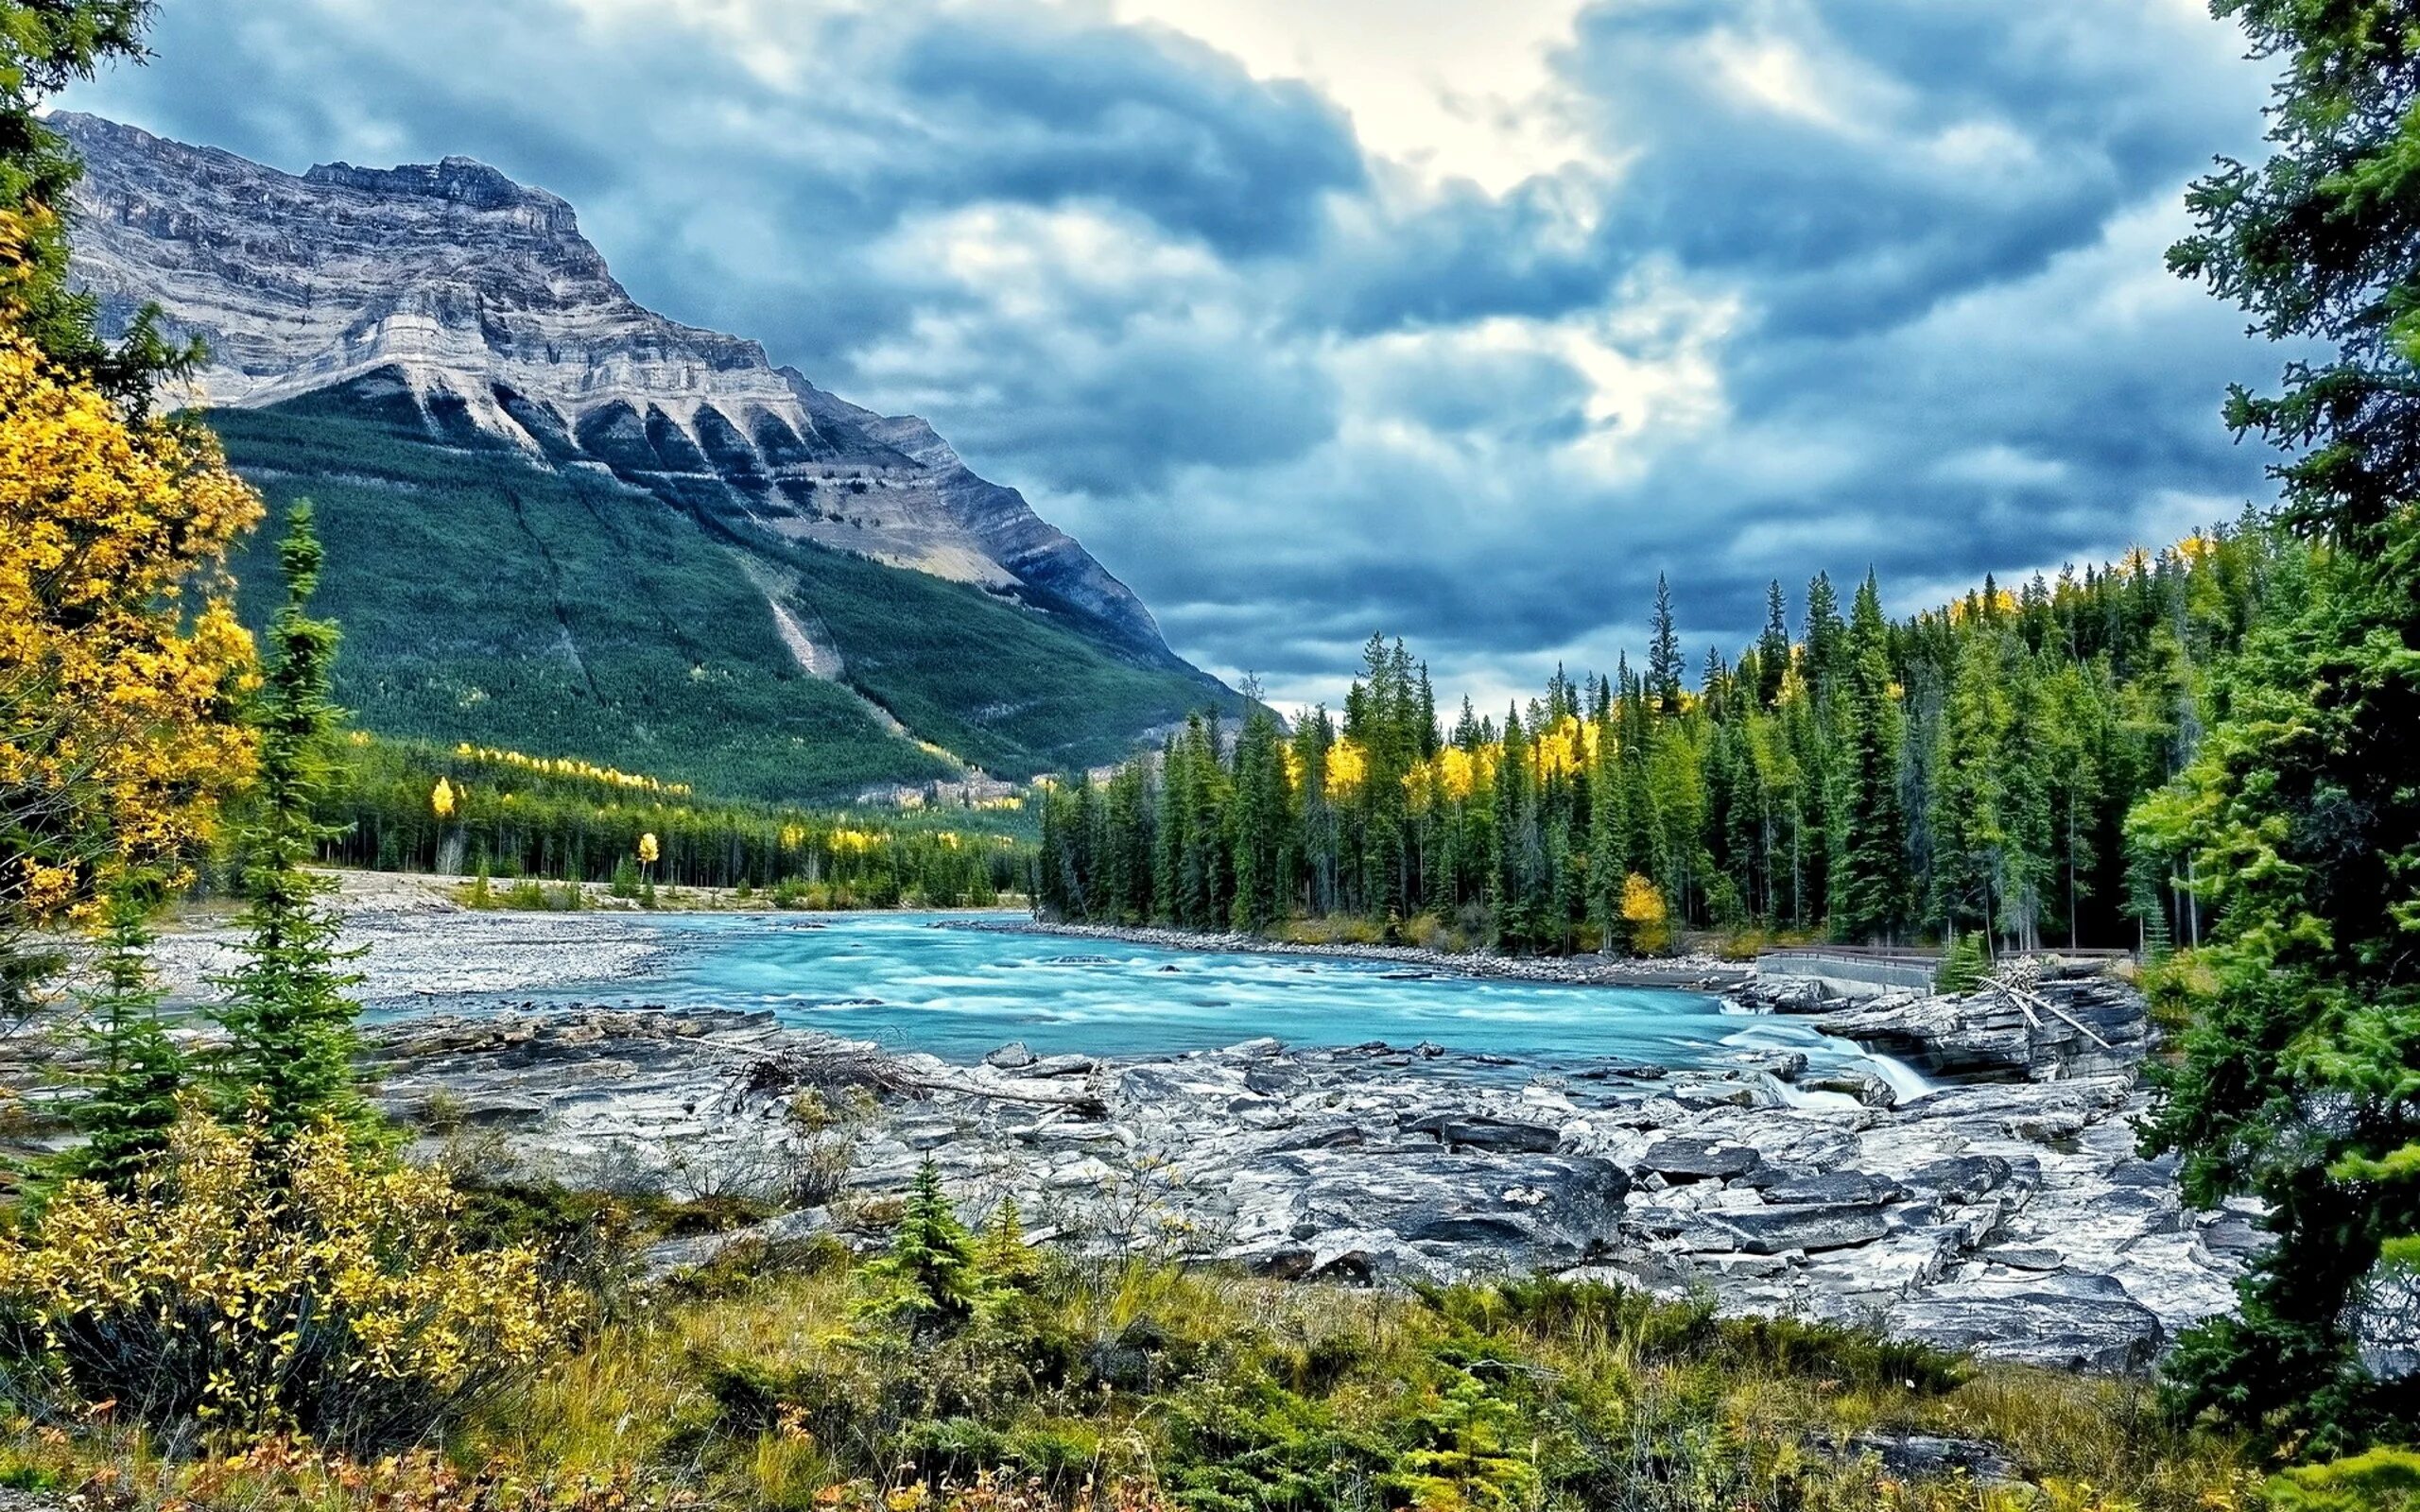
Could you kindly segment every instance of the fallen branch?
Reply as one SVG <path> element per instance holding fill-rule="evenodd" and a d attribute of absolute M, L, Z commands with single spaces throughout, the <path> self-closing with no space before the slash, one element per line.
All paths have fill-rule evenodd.
<path fill-rule="evenodd" d="M 1091 1093 L 1063 1094 L 1023 1091 L 959 1081 L 915 1076 L 891 1058 L 875 1052 L 853 1050 L 804 1050 L 793 1048 L 757 1057 L 739 1074 L 738 1099 L 781 1095 L 805 1088 L 827 1091 L 855 1086 L 911 1098 L 941 1093 L 1067 1109 L 1088 1119 L 1106 1118 L 1109 1109 L 1104 1099 Z"/>
<path fill-rule="evenodd" d="M 2018 1008 L 2031 1027 L 2038 1030 L 2042 1026 L 2040 1018 L 2033 1008 L 2016 989 L 1994 978 L 1986 978 L 1987 984 L 1999 992 Z"/>
<path fill-rule="evenodd" d="M 1109 1110 L 1106 1101 L 1096 1094 L 1086 1093 L 1064 1095 L 1019 1091 L 955 1082 L 927 1080 L 912 1083 L 920 1091 L 943 1092 L 971 1097 L 1068 1109 L 1089 1119 L 1106 1118 Z"/>
<path fill-rule="evenodd" d="M 2088 1025 L 2070 1014 L 2046 1000 L 1991 978 L 1994 987 L 2024 1008 L 2030 1004 L 2054 1015 L 2067 1023 L 2101 1048 L 2114 1053 L 2115 1047 Z"/>

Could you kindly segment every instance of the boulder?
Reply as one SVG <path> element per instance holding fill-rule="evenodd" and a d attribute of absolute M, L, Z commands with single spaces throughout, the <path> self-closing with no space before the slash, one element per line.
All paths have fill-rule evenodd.
<path fill-rule="evenodd" d="M 1897 1092 L 1887 1080 L 1873 1073 L 1851 1069 L 1839 1069 L 1798 1077 L 1797 1085 L 1804 1091 L 1842 1094 L 1852 1097 L 1864 1107 L 1888 1109 L 1897 1103 Z"/>
<path fill-rule="evenodd" d="M 1634 1168 L 1653 1173 L 1674 1181 L 1737 1177 L 1747 1175 L 1760 1163 L 1762 1158 L 1753 1146 L 1700 1137 L 1676 1137 L 1660 1140 L 1649 1147 Z"/>
<path fill-rule="evenodd" d="M 1782 1100 L 1777 1096 L 1760 1097 L 1758 1088 L 1751 1083 L 1731 1081 L 1688 1083 L 1675 1088 L 1669 1095 L 1686 1110 L 1701 1112 L 1729 1108 L 1749 1108 L 1769 1104 L 1776 1105 Z"/>
<path fill-rule="evenodd" d="M 2205 1263 L 2219 1265 L 2249 1263 L 2271 1241 L 2271 1237 L 2250 1215 L 2228 1211 L 2200 1225 L 2195 1241 L 2197 1251 Z"/>
<path fill-rule="evenodd" d="M 1033 1066 L 1038 1058 L 1022 1041 L 1014 1041 L 992 1051 L 983 1057 L 984 1063 L 997 1069 L 1009 1071 L 1021 1071 Z"/>
<path fill-rule="evenodd" d="M 1426 1115 L 1407 1121 L 1403 1125 L 1407 1132 L 1434 1134 L 1446 1148 L 1512 1153 L 1551 1153 L 1562 1142 L 1560 1127 L 1481 1115 L 1436 1114 Z"/>
<path fill-rule="evenodd" d="M 1884 1327 L 1894 1335 L 1955 1350 L 1971 1350 L 1982 1357 L 2056 1368 L 2117 1374 L 2143 1369 L 2157 1355 L 2166 1336 L 2158 1317 L 2108 1278 L 2070 1277 L 2062 1284 L 2018 1282 L 2014 1288 L 1925 1294 L 1899 1301 L 1885 1311 Z"/>
<path fill-rule="evenodd" d="M 541 1098 L 507 1091 L 488 1091 L 460 1097 L 448 1108 L 445 1098 L 434 1093 L 411 1110 L 418 1122 L 430 1125 L 448 1123 L 460 1127 L 523 1129 L 537 1127 L 548 1115 L 549 1106 Z"/>
<path fill-rule="evenodd" d="M 1063 1055 L 1036 1059 L 1024 1068 L 1023 1074 L 1033 1077 L 1057 1077 L 1090 1074 L 1098 1068 L 1098 1063 L 1091 1057 L 1076 1055 Z"/>
<path fill-rule="evenodd" d="M 1943 1480 L 1959 1475 L 1979 1486 L 2011 1485 L 2021 1479 L 2020 1468 L 2001 1448 L 1986 1441 L 1936 1435 L 1910 1431 L 1883 1429 L 1859 1435 L 1847 1441 L 1846 1450 L 1851 1457 L 1873 1454 L 1885 1473 L 1902 1480 Z"/>
<path fill-rule="evenodd" d="M 1276 1038 L 1264 1036 L 1242 1041 L 1225 1048 L 1219 1053 L 1226 1057 L 1248 1059 L 1272 1059 L 1283 1052 L 1283 1042 Z"/>
<path fill-rule="evenodd" d="M 1880 1203 L 1837 1203 L 1721 1211 L 1703 1213 L 1703 1218 L 1716 1228 L 1736 1237 L 1737 1243 L 1729 1246 L 1755 1254 L 1777 1254 L 1791 1250 L 1819 1251 L 1868 1245 L 1885 1237 L 1891 1229 Z"/>
<path fill-rule="evenodd" d="M 2004 1124 L 2010 1137 L 2045 1144 L 2057 1144 L 2073 1139 L 2093 1122 L 2087 1110 L 2076 1106 L 2050 1106 L 2011 1117 Z"/>
<path fill-rule="evenodd" d="M 1911 1192 L 1937 1196 L 1955 1203 L 1972 1203 L 2008 1184 L 2013 1171 L 2009 1160 L 1996 1156 L 1959 1156 L 1932 1161 L 1911 1172 L 1904 1179 L 1905 1186 Z"/>

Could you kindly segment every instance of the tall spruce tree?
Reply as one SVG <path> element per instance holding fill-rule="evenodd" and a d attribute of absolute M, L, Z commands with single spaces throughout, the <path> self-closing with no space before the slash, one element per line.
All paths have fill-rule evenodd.
<path fill-rule="evenodd" d="M 1780 583 L 1776 578 L 1769 583 L 1767 601 L 1767 621 L 1756 646 L 1756 661 L 1758 672 L 1757 697 L 1760 706 L 1770 709 L 1777 703 L 1790 662 L 1791 645 L 1787 626 L 1785 599 Z"/>
<path fill-rule="evenodd" d="M 82 1078 L 86 1095 L 73 1109 L 73 1122 L 86 1143 L 68 1153 L 61 1165 L 67 1174 L 100 1182 L 122 1196 L 132 1194 L 141 1176 L 166 1149 L 189 1078 L 186 1057 L 167 1035 L 158 1013 L 164 994 L 150 967 L 150 912 L 156 901 L 140 879 L 122 880 L 107 901 L 107 929 L 95 967 L 97 985 L 80 995 L 89 1071 Z"/>
<path fill-rule="evenodd" d="M 1254 933 L 1265 931 L 1282 916 L 1284 898 L 1281 868 L 1289 818 L 1282 733 L 1274 716 L 1253 698 L 1236 750 L 1235 801 L 1232 806 L 1234 898 L 1230 915 L 1234 927 Z"/>
<path fill-rule="evenodd" d="M 2226 422 L 2284 448 L 2282 518 L 2322 548 L 2308 589 L 2218 682 L 2220 718 L 2177 792 L 2145 808 L 2138 826 L 2167 852 L 2187 854 L 2217 926 L 2200 963 L 2216 983 L 2184 1039 L 2183 1062 L 2162 1078 L 2149 1148 L 2182 1152 L 2187 1192 L 2199 1202 L 2249 1192 L 2266 1202 L 2274 1241 L 2242 1285 L 2240 1316 L 2207 1323 L 2186 1337 L 2169 1371 L 2178 1400 L 2323 1453 L 2420 1438 L 2420 1389 L 2374 1375 L 2361 1337 L 2399 1305 L 2407 1341 L 2420 1284 L 2420 812 L 2408 737 L 2420 727 L 2420 17 L 2407 1 L 2217 0 L 2215 13 L 2240 21 L 2257 56 L 2280 64 L 2263 164 L 2224 162 L 2187 197 L 2198 231 L 2170 251 L 2171 266 L 2241 306 L 2272 339 L 2330 347 L 2327 356 L 2289 361 L 2276 393 L 2230 392 Z"/>
<path fill-rule="evenodd" d="M 1871 572 L 1855 596 L 1846 645 L 1845 696 L 1840 703 L 1843 751 L 1837 773 L 1841 792 L 1833 807 L 1841 820 L 1830 878 L 1830 918 L 1835 934 L 1849 940 L 1867 941 L 1893 935 L 1901 924 L 1907 897 L 1906 849 L 1898 769 L 1902 725 L 1889 661 L 1889 629 Z"/>
<path fill-rule="evenodd" d="M 228 1039 L 217 1068 L 222 1091 L 238 1112 L 256 1106 L 271 1139 L 282 1143 L 325 1117 L 370 1134 L 376 1121 L 355 1082 L 353 1060 L 357 1005 L 347 994 L 359 977 L 341 970 L 340 917 L 328 903 L 332 884 L 307 869 L 323 840 L 339 832 L 315 817 L 315 805 L 328 780 L 338 712 L 332 700 L 332 668 L 338 639 L 336 626 L 307 614 L 324 559 L 307 502 L 291 508 L 279 554 L 287 593 L 268 632 L 270 650 L 254 716 L 261 748 L 258 794 L 237 834 L 245 910 L 241 965 L 217 984 L 226 995 L 215 1013 Z"/>
<path fill-rule="evenodd" d="M 1651 632 L 1651 641 L 1647 677 L 1648 690 L 1656 713 L 1669 714 L 1679 711 L 1685 667 L 1679 642 L 1669 586 L 1665 575 L 1659 573 Z"/>

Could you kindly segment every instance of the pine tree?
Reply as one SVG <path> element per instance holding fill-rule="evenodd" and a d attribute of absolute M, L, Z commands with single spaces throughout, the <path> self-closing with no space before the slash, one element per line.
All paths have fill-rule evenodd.
<path fill-rule="evenodd" d="M 920 1167 L 910 1188 L 890 1251 L 865 1267 L 863 1274 L 870 1287 L 869 1313 L 905 1322 L 920 1332 L 951 1330 L 971 1320 L 992 1301 L 991 1289 L 978 1259 L 976 1242 L 957 1215 L 943 1189 L 938 1166 L 928 1158 Z"/>
<path fill-rule="evenodd" d="M 1668 583 L 1664 574 L 1659 574 L 1652 622 L 1647 685 L 1656 713 L 1665 714 L 1676 713 L 1680 706 L 1685 662 L 1680 647 Z"/>
<path fill-rule="evenodd" d="M 1818 704 L 1828 704 L 1845 666 L 1846 631 L 1839 614 L 1837 596 L 1827 574 L 1819 572 L 1808 585 L 1804 635 L 1807 683 Z"/>
<path fill-rule="evenodd" d="M 1785 598 L 1778 579 L 1770 581 L 1767 601 L 1768 618 L 1756 648 L 1758 678 L 1756 692 L 1759 706 L 1770 709 L 1777 704 L 1785 677 L 1790 665 L 1791 647 L 1787 626 Z"/>
<path fill-rule="evenodd" d="M 353 1067 L 354 1005 L 346 991 L 360 979 L 338 969 L 341 919 L 326 902 L 333 884 L 306 870 L 321 841 L 338 832 L 314 818 L 314 805 L 326 782 L 338 712 L 331 700 L 331 669 L 338 640 L 336 627 L 306 614 L 323 559 L 307 503 L 294 506 L 280 551 L 287 594 L 268 633 L 271 650 L 255 714 L 261 746 L 259 793 L 238 834 L 244 897 L 242 965 L 218 983 L 227 997 L 215 1013 L 228 1039 L 216 1073 L 225 1097 L 238 1110 L 256 1103 L 270 1139 L 283 1143 L 321 1118 L 335 1118 L 370 1135 L 376 1119 L 355 1084 Z"/>
<path fill-rule="evenodd" d="M 169 1135 L 182 1113 L 182 1097 L 188 1080 L 186 1058 L 165 1033 L 158 1012 L 164 994 L 150 970 L 149 899 L 136 883 L 127 882 L 107 900 L 108 925 L 97 965 L 99 987 L 81 995 L 86 1050 L 93 1068 L 82 1080 L 87 1095 L 73 1108 L 73 1122 L 86 1141 L 60 1162 L 67 1174 L 100 1182 L 120 1195 L 131 1194 L 140 1177 L 167 1147 Z"/>
<path fill-rule="evenodd" d="M 1990 963 L 1980 935 L 1970 932 L 1959 936 L 1945 956 L 1934 982 L 1934 991 L 1945 995 L 1965 995 L 1979 990 L 1989 972 Z"/>
<path fill-rule="evenodd" d="M 1944 933 L 1954 936 L 1971 928 L 1981 929 L 1989 942 L 2001 921 L 2009 842 L 2005 747 L 2013 722 L 1998 637 L 1979 631 L 1963 639 L 1944 710 L 1935 764 L 1934 917 Z"/>
<path fill-rule="evenodd" d="M 2360 1349 L 2360 1318 L 2384 1296 L 2420 1286 L 2420 785 L 2412 782 L 2410 740 L 2420 715 L 2420 362 L 2411 316 L 2420 300 L 2420 198 L 2411 192 L 2420 38 L 2406 7 L 2221 0 L 2218 12 L 2241 19 L 2257 55 L 2285 64 L 2268 121 L 2273 156 L 2259 167 L 2225 161 L 2187 195 L 2198 231 L 2170 251 L 2170 266 L 2242 306 L 2270 337 L 2295 343 L 2279 394 L 2230 393 L 2225 420 L 2294 454 L 2279 468 L 2285 522 L 2322 544 L 2310 592 L 2252 640 L 2223 689 L 2225 716 L 2193 762 L 2182 792 L 2143 816 L 2219 913 L 2204 965 L 2219 986 L 2186 1036 L 2184 1064 L 2162 1077 L 2150 1147 L 2181 1151 L 2187 1195 L 2204 1204 L 2243 1191 L 2263 1198 L 2275 1240 L 2240 1288 L 2240 1317 L 2215 1320 L 2187 1335 L 2169 1372 L 2180 1402 L 2327 1452 L 2420 1438 L 2420 1391 L 2374 1377 Z"/>
<path fill-rule="evenodd" d="M 1255 933 L 1268 929 L 1281 916 L 1283 897 L 1281 865 L 1288 817 L 1281 731 L 1272 714 L 1255 703 L 1247 717 L 1236 749 L 1231 844 L 1235 892 L 1230 918 L 1235 928 Z"/>
<path fill-rule="evenodd" d="M 1013 1194 L 1004 1194 L 977 1238 L 976 1263 L 982 1280 L 992 1288 L 1016 1287 L 1030 1280 L 1040 1267 L 1026 1236 L 1022 1213 Z"/>
<path fill-rule="evenodd" d="M 1898 764 L 1903 733 L 1888 658 L 1888 632 L 1875 578 L 1870 573 L 1855 597 L 1845 652 L 1845 697 L 1841 700 L 1842 753 L 1838 772 L 1841 793 L 1833 806 L 1841 820 L 1830 878 L 1829 916 L 1836 936 L 1858 942 L 1892 936 L 1900 924 L 1907 892 Z"/>

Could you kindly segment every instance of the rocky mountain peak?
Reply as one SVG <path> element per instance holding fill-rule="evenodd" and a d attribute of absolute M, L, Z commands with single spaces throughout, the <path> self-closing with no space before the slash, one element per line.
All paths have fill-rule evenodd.
<path fill-rule="evenodd" d="M 116 320 L 157 302 L 172 335 L 199 335 L 211 348 L 197 399 L 214 406 L 263 407 L 330 392 L 398 416 L 454 444 L 508 445 L 539 467 L 598 469 L 724 529 L 822 545 L 975 585 L 1044 612 L 1086 620 L 1128 656 L 1180 667 L 1141 602 L 1076 541 L 1039 519 L 1017 492 L 977 476 L 921 418 L 882 416 L 824 392 L 794 369 L 775 368 L 757 342 L 677 322 L 637 303 L 615 280 L 566 201 L 467 156 L 385 169 L 329 163 L 299 176 L 88 115 L 61 112 L 50 118 L 83 156 L 87 173 L 76 195 L 75 274 Z"/>
<path fill-rule="evenodd" d="M 302 176 L 305 182 L 344 188 L 380 198 L 414 197 L 451 201 L 480 212 L 526 209 L 540 212 L 542 229 L 558 235 L 578 236 L 577 217 L 568 203 L 551 193 L 520 184 L 497 169 L 469 156 L 450 156 L 434 165 L 405 165 L 389 168 L 357 167 L 342 162 L 314 166 Z"/>

